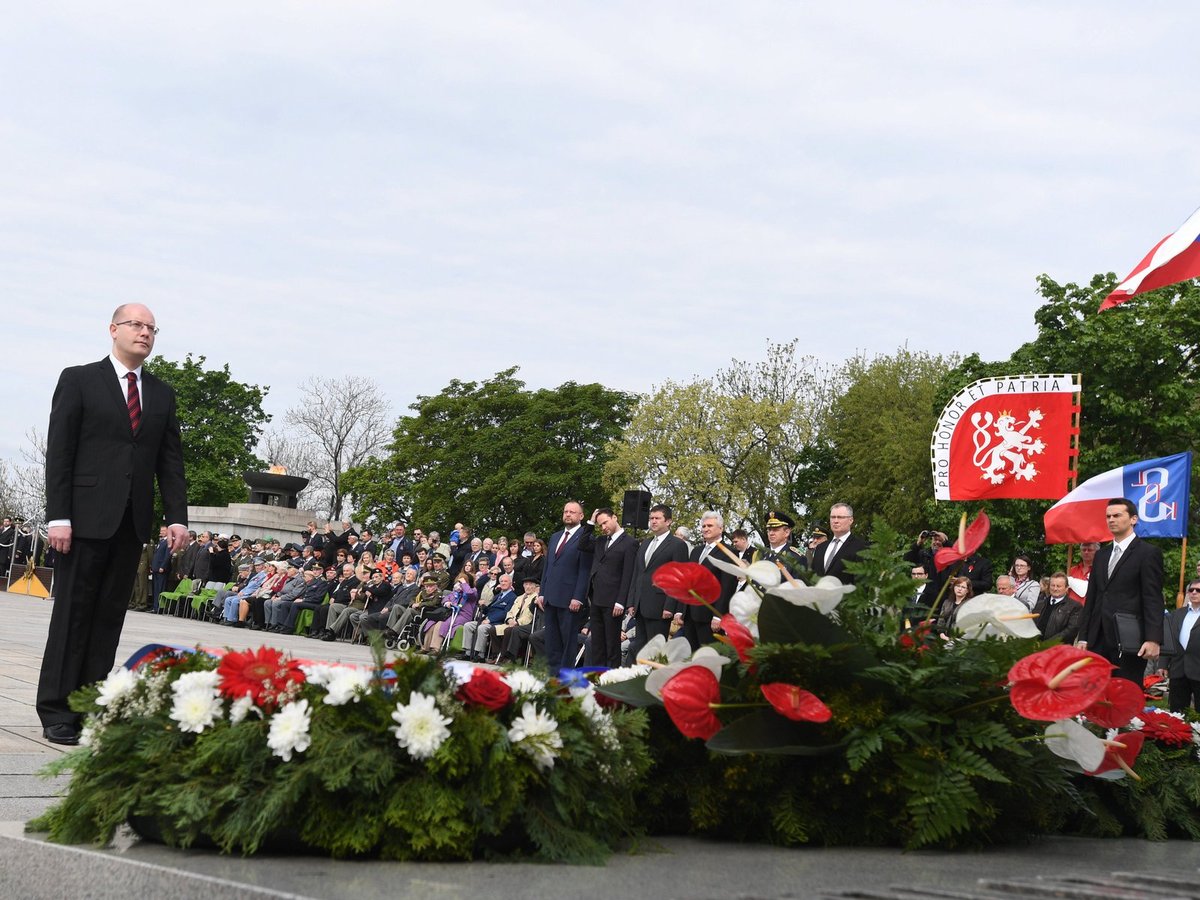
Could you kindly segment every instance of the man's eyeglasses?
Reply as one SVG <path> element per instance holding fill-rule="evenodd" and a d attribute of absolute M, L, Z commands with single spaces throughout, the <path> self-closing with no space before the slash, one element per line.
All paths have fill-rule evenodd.
<path fill-rule="evenodd" d="M 1186 593 L 1200 593 L 1200 587 L 1190 587 L 1186 589 Z"/>
<path fill-rule="evenodd" d="M 135 320 L 125 320 L 114 324 L 121 326 L 127 326 L 136 332 L 147 330 L 153 335 L 157 336 L 159 333 L 159 329 L 157 326 Z"/>

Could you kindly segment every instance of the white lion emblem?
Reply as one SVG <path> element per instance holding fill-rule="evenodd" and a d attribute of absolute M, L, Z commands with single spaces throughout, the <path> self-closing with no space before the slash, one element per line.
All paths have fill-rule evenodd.
<path fill-rule="evenodd" d="M 1039 428 L 1043 415 L 1039 409 L 1028 410 L 1028 420 L 1022 424 L 1007 410 L 1002 411 L 994 420 L 990 412 L 976 413 L 970 418 L 975 429 L 973 439 L 975 450 L 972 462 L 981 469 L 981 477 L 996 485 L 1003 483 L 1008 474 L 1017 479 L 1032 480 L 1038 473 L 1036 467 L 1025 458 L 1025 454 L 1037 455 L 1043 452 L 1045 445 L 1040 439 L 1033 439 L 1026 433 L 1031 429 Z M 1011 471 L 1006 471 L 1006 466 L 1011 466 Z"/>

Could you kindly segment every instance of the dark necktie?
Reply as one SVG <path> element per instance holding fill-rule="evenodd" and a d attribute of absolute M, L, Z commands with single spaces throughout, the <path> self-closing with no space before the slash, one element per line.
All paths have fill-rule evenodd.
<path fill-rule="evenodd" d="M 139 429 L 141 414 L 141 406 L 136 373 L 128 372 L 125 376 L 128 382 L 127 401 L 127 406 L 132 433 L 136 433 Z"/>

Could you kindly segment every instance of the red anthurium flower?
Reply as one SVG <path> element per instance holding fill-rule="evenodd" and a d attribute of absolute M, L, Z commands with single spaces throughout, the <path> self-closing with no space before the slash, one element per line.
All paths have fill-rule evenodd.
<path fill-rule="evenodd" d="M 1050 721 L 1073 717 L 1083 711 L 1103 695 L 1111 678 L 1112 664 L 1097 654 L 1065 645 L 1058 645 L 1020 659 L 1010 670 L 1008 677 L 1011 685 L 1010 701 L 1018 713 L 1028 719 Z"/>
<path fill-rule="evenodd" d="M 721 627 L 728 642 L 736 651 L 741 662 L 749 664 L 748 651 L 756 645 L 749 630 L 743 625 L 731 614 L 726 614 L 721 619 Z"/>
<path fill-rule="evenodd" d="M 1146 736 L 1140 732 L 1126 732 L 1117 734 L 1106 750 L 1104 759 L 1100 766 L 1087 774 L 1095 775 L 1118 768 L 1123 770 L 1137 780 L 1141 780 L 1131 768 L 1141 750 Z"/>
<path fill-rule="evenodd" d="M 713 705 L 720 701 L 719 681 L 707 667 L 696 665 L 684 668 L 665 683 L 662 689 L 662 700 L 669 716 L 681 733 L 687 737 L 697 737 L 707 740 L 722 729 L 722 724 L 713 711 Z"/>
<path fill-rule="evenodd" d="M 698 563 L 684 562 L 674 562 L 665 564 L 657 569 L 652 577 L 652 583 L 670 597 L 689 605 L 697 606 L 715 603 L 720 595 L 720 583 L 710 570 Z"/>
<path fill-rule="evenodd" d="M 1123 678 L 1111 678 L 1101 697 L 1083 711 L 1083 715 L 1088 721 L 1105 728 L 1119 728 L 1128 725 L 1131 719 L 1143 709 L 1144 703 L 1143 693 L 1136 683 Z"/>
<path fill-rule="evenodd" d="M 1146 710 L 1137 714 L 1144 724 L 1139 732 L 1162 743 L 1174 746 L 1183 746 L 1189 744 L 1192 739 L 1192 729 L 1187 722 L 1165 712 L 1154 710 Z"/>
<path fill-rule="evenodd" d="M 797 721 L 804 721 L 820 723 L 827 722 L 831 717 L 831 711 L 822 701 L 813 694 L 794 685 L 783 683 L 762 684 L 760 690 L 776 711 L 788 718 Z"/>
<path fill-rule="evenodd" d="M 255 651 L 230 651 L 223 658 L 218 668 L 220 690 L 226 696 L 232 698 L 248 696 L 258 705 L 273 705 L 294 685 L 301 685 L 306 680 L 298 662 L 285 658 L 282 652 L 274 648 L 261 647 Z"/>
<path fill-rule="evenodd" d="M 940 571 L 955 563 L 966 559 L 977 551 L 983 544 L 990 530 L 990 521 L 985 512 L 980 511 L 970 525 L 966 525 L 966 513 L 962 515 L 958 539 L 952 544 L 938 550 L 934 558 L 935 568 Z"/>

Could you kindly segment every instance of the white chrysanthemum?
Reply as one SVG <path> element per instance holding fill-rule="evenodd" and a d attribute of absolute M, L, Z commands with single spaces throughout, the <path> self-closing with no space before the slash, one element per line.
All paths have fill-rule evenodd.
<path fill-rule="evenodd" d="M 1191 726 L 1193 733 L 1193 743 L 1200 745 L 1200 722 L 1192 722 Z"/>
<path fill-rule="evenodd" d="M 391 718 L 399 724 L 392 728 L 398 743 L 413 759 L 420 760 L 433 756 L 450 735 L 449 725 L 452 720 L 439 711 L 434 696 L 413 692 L 407 704 L 399 703 Z"/>
<path fill-rule="evenodd" d="M 294 752 L 304 752 L 310 745 L 311 741 L 309 731 L 311 719 L 307 698 L 283 705 L 271 719 L 267 742 L 274 755 L 285 761 L 290 761 Z"/>
<path fill-rule="evenodd" d="M 326 685 L 337 667 L 322 663 L 307 663 L 300 666 L 307 683 L 318 685 Z"/>
<path fill-rule="evenodd" d="M 1062 719 L 1049 724 L 1045 730 L 1045 744 L 1049 750 L 1060 757 L 1077 762 L 1083 770 L 1089 772 L 1098 768 L 1103 761 L 1105 753 L 1105 743 L 1084 726 L 1073 719 Z"/>
<path fill-rule="evenodd" d="M 217 690 L 220 675 L 216 669 L 206 671 L 198 671 L 185 673 L 172 683 L 171 687 L 174 694 L 178 695 L 189 692 L 212 692 Z"/>
<path fill-rule="evenodd" d="M 601 706 L 596 702 L 594 691 L 589 691 L 579 698 L 580 708 L 591 721 L 607 720 L 607 714 Z"/>
<path fill-rule="evenodd" d="M 734 595 L 730 602 L 730 613 L 737 621 L 748 629 L 753 637 L 758 640 L 760 636 L 758 622 L 758 618 L 762 602 L 762 598 L 752 590 L 743 590 Z"/>
<path fill-rule="evenodd" d="M 96 738 L 97 730 L 89 719 L 80 731 L 78 739 L 79 745 L 85 747 L 94 748 Z"/>
<path fill-rule="evenodd" d="M 369 687 L 371 679 L 371 674 L 370 670 L 353 667 L 340 667 L 333 672 L 326 685 L 327 693 L 323 702 L 328 705 L 341 706 L 351 701 L 358 702 L 361 694 L 366 692 Z"/>
<path fill-rule="evenodd" d="M 597 684 L 602 685 L 614 684 L 647 675 L 653 668 L 648 665 L 643 664 L 612 669 L 600 673 L 597 679 Z"/>
<path fill-rule="evenodd" d="M 252 710 L 261 718 L 262 714 L 261 710 L 255 705 L 253 699 L 248 695 L 243 695 L 235 700 L 231 705 L 229 716 L 231 723 L 237 724 L 244 720 Z"/>
<path fill-rule="evenodd" d="M 1135 717 L 1130 720 L 1129 729 L 1133 731 L 1141 731 L 1144 727 L 1144 721 L 1137 717 Z"/>
<path fill-rule="evenodd" d="M 132 671 L 122 667 L 111 673 L 102 684 L 96 701 L 98 705 L 106 707 L 114 706 L 122 699 L 131 693 L 138 684 L 138 676 Z"/>
<path fill-rule="evenodd" d="M 541 692 L 546 688 L 545 682 L 535 676 L 525 669 L 517 669 L 504 674 L 503 679 L 513 692 L 517 694 L 529 694 Z"/>
<path fill-rule="evenodd" d="M 222 702 L 218 693 L 214 690 L 206 690 L 199 688 L 176 692 L 169 715 L 171 719 L 177 722 L 181 732 L 199 733 L 214 724 L 215 720 L 222 712 Z"/>
<path fill-rule="evenodd" d="M 558 732 L 558 722 L 550 715 L 542 711 L 533 703 L 527 702 L 523 704 L 521 715 L 515 718 L 508 732 L 509 741 L 517 748 L 530 757 L 538 768 L 543 771 L 553 767 L 555 761 L 563 745 L 562 739 Z"/>

